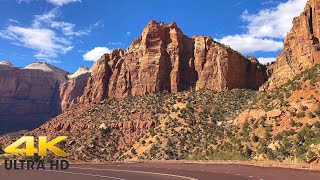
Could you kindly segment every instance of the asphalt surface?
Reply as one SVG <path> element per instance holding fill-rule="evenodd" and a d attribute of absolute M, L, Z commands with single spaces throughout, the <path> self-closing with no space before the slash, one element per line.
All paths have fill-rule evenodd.
<path fill-rule="evenodd" d="M 315 180 L 320 179 L 320 171 L 315 171 L 279 168 L 270 168 L 241 165 L 230 165 L 224 164 L 220 165 L 190 164 L 166 163 L 133 163 L 129 164 L 116 164 L 94 165 L 70 165 L 69 169 L 64 171 L 37 170 L 11 170 L 9 171 L 4 169 L 3 165 L 0 166 L 0 180 L 17 180 L 21 179 L 28 180 L 99 180 L 103 179 L 108 180 L 139 180 L 143 179 L 150 180 L 164 180 L 166 179 L 171 180 L 182 179 L 197 180 L 195 179 L 204 180 L 241 180 L 245 179 L 252 180 Z"/>

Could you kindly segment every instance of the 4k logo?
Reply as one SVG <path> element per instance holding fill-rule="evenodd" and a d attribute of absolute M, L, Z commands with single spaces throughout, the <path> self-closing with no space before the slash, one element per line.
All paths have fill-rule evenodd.
<path fill-rule="evenodd" d="M 67 139 L 67 136 L 60 136 L 48 142 L 46 136 L 39 136 L 39 145 L 38 143 L 39 150 L 35 148 L 34 143 L 34 137 L 32 136 L 24 136 L 12 144 L 5 148 L 5 152 L 10 154 L 15 153 L 23 153 L 30 157 L 35 155 L 36 152 L 40 156 L 47 156 L 47 150 L 49 150 L 61 157 L 65 157 L 69 155 L 68 154 L 57 147 L 55 145 L 64 140 Z M 26 144 L 25 149 L 19 149 L 19 146 L 23 144 L 24 143 Z"/>

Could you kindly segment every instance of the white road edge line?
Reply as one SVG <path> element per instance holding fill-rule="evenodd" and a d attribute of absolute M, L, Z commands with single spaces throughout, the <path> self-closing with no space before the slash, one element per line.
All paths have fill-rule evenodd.
<path fill-rule="evenodd" d="M 173 177 L 184 179 L 193 180 L 198 180 L 198 179 L 190 177 L 177 175 L 172 174 L 158 173 L 154 172 L 140 171 L 126 170 L 110 169 L 106 169 L 90 168 L 81 168 L 73 167 L 69 167 L 69 169 L 73 169 L 88 170 L 92 170 L 105 171 L 103 170 L 107 171 L 124 172 L 130 172 L 135 173 L 148 174 L 164 176 Z"/>
<path fill-rule="evenodd" d="M 62 173 L 67 174 L 78 175 L 89 176 L 96 177 L 105 178 L 119 180 L 126 180 L 124 179 L 110 176 L 99 175 L 91 174 L 82 173 L 78 173 L 67 171 L 63 171 L 47 170 L 43 170 L 41 171 L 49 172 Z"/>

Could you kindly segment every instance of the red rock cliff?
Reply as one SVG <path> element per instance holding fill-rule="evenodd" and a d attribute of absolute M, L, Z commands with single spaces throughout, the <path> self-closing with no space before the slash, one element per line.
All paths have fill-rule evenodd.
<path fill-rule="evenodd" d="M 278 57 L 276 61 L 272 66 L 273 74 L 265 85 L 261 87 L 261 90 L 265 90 L 274 88 L 283 84 L 292 79 L 296 75 L 303 71 L 308 69 L 314 65 L 320 63 L 320 49 L 319 45 L 320 29 L 320 0 L 309 0 L 304 10 L 299 17 L 296 17 L 293 21 L 293 27 L 285 39 L 284 48 L 282 52 Z"/>
<path fill-rule="evenodd" d="M 92 74 L 85 89 L 84 94 L 81 98 L 81 102 L 97 102 L 109 97 L 121 98 L 130 95 L 143 95 L 148 93 L 165 92 L 175 92 L 194 88 L 199 89 L 208 88 L 220 91 L 236 88 L 245 88 L 258 89 L 267 79 L 266 69 L 256 61 L 249 60 L 236 51 L 213 40 L 212 38 L 203 36 L 196 36 L 192 38 L 185 36 L 175 23 L 166 24 L 159 22 L 151 21 L 143 31 L 142 35 L 133 42 L 128 49 L 124 50 L 118 49 L 114 50 L 110 53 L 103 56 L 93 65 Z"/>
<path fill-rule="evenodd" d="M 78 103 L 80 97 L 83 93 L 84 89 L 86 86 L 88 78 L 92 75 L 88 67 L 80 67 L 74 74 L 70 75 L 69 76 L 70 79 L 62 83 L 59 88 L 60 92 L 61 106 L 62 111 L 63 111 L 69 108 Z"/>

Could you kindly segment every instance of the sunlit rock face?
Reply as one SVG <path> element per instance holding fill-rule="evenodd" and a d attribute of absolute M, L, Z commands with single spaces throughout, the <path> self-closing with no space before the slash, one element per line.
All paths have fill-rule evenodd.
<path fill-rule="evenodd" d="M 260 64 L 257 60 L 253 61 L 246 58 L 238 52 L 213 40 L 212 38 L 204 36 L 195 36 L 191 38 L 185 36 L 175 23 L 165 24 L 161 22 L 151 21 L 144 29 L 141 36 L 132 43 L 129 48 L 124 50 L 120 49 L 113 50 L 112 52 L 101 57 L 92 67 L 92 75 L 89 79 L 83 95 L 80 102 L 98 102 L 108 97 L 121 98 L 130 95 L 144 95 L 149 93 L 166 92 L 175 92 L 194 88 L 199 89 L 207 88 L 222 91 L 237 88 L 244 88 L 257 89 L 266 81 L 267 77 L 266 68 Z"/>
<path fill-rule="evenodd" d="M 309 0 L 303 12 L 298 17 L 294 18 L 293 23 L 293 27 L 285 39 L 284 47 L 282 53 L 278 57 L 275 63 L 271 67 L 273 72 L 271 77 L 266 84 L 261 87 L 261 90 L 265 90 L 272 89 L 285 83 L 290 80 L 296 75 L 303 71 L 308 69 L 316 64 L 320 63 L 320 49 L 319 45 L 320 29 L 320 0 Z"/>

